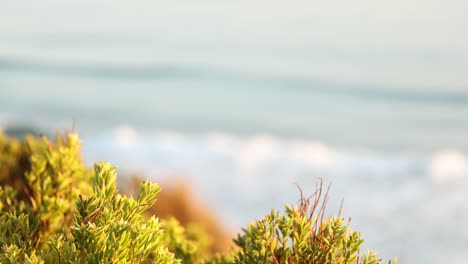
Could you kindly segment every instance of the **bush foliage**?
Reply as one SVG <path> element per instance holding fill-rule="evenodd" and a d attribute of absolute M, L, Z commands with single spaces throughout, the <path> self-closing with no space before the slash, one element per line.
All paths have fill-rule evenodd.
<path fill-rule="evenodd" d="M 165 181 L 161 182 L 162 190 L 157 196 L 158 202 L 147 210 L 147 214 L 156 216 L 169 222 L 177 221 L 188 233 L 188 237 L 199 237 L 203 243 L 200 243 L 200 250 L 199 254 L 206 256 L 215 253 L 226 253 L 232 248 L 234 244 L 232 240 L 233 232 L 222 225 L 213 210 L 200 199 L 199 199 L 188 181 L 181 178 L 175 178 L 171 177 L 171 182 Z M 127 182 L 121 185 L 126 187 L 123 191 L 134 196 L 137 194 L 139 186 L 143 178 L 135 175 L 135 176 L 126 177 Z"/>
<path fill-rule="evenodd" d="M 352 264 L 356 263 L 367 264 L 376 264 L 380 262 L 375 253 L 369 250 L 364 256 L 359 256 L 361 245 L 364 241 L 359 233 L 351 230 L 341 217 L 324 218 L 327 196 L 322 201 L 322 187 L 320 186 L 313 202 L 309 199 L 302 197 L 300 204 L 296 206 L 286 205 L 284 214 L 273 210 L 264 219 L 255 222 L 245 229 L 243 234 L 238 236 L 235 240 L 236 245 L 240 248 L 234 256 L 234 263 L 310 263 L 335 263 Z"/>
<path fill-rule="evenodd" d="M 317 193 L 314 200 L 302 198 L 297 206 L 287 206 L 284 213 L 273 211 L 263 219 L 252 223 L 234 240 L 235 246 L 228 252 L 214 253 L 211 245 L 217 240 L 198 225 L 182 225 L 174 218 L 159 219 L 145 212 L 154 205 L 160 187 L 155 183 L 141 182 L 136 199 L 120 194 L 117 189 L 115 167 L 101 161 L 91 169 L 86 167 L 81 160 L 79 139 L 75 133 L 69 133 L 52 141 L 44 137 L 40 138 L 29 136 L 22 141 L 0 134 L 0 263 L 286 263 L 353 263 L 372 264 L 380 261 L 372 251 L 360 256 L 360 248 L 363 241 L 359 233 L 350 230 L 341 217 L 324 218 L 325 202 L 320 203 L 321 192 Z"/>

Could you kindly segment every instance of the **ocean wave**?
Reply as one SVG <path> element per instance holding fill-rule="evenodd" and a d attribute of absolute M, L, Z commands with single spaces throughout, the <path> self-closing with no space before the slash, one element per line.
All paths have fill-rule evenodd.
<path fill-rule="evenodd" d="M 361 174 L 376 174 L 371 177 L 390 177 L 394 178 L 398 175 L 405 177 L 418 177 L 422 175 L 435 184 L 442 184 L 458 178 L 468 177 L 468 160 L 464 152 L 457 150 L 443 150 L 429 154 L 416 156 L 406 153 L 389 153 L 372 150 L 355 150 L 335 148 L 323 142 L 315 140 L 295 138 L 282 138 L 267 134 L 258 134 L 247 137 L 237 136 L 222 132 L 213 132 L 201 134 L 190 134 L 171 131 L 161 131 L 153 133 L 141 133 L 132 126 L 125 124 L 115 128 L 111 138 L 93 137 L 86 140 L 91 140 L 95 143 L 88 146 L 90 156 L 95 156 L 99 151 L 101 145 L 105 144 L 108 148 L 103 150 L 112 156 L 131 155 L 124 160 L 137 160 L 133 153 L 143 153 L 137 157 L 142 159 L 141 163 L 145 162 L 150 158 L 157 161 L 160 156 L 163 160 L 176 162 L 177 158 L 183 157 L 189 164 L 181 163 L 180 168 L 188 167 L 192 164 L 204 164 L 204 166 L 217 166 L 216 161 L 221 159 L 227 161 L 231 169 L 241 174 L 251 174 L 255 176 L 269 171 L 280 164 L 284 170 L 299 171 L 311 171 L 318 170 L 323 172 L 330 171 L 334 173 L 354 175 Z M 149 152 L 156 154 L 146 158 L 142 155 Z M 160 161 L 158 166 L 165 166 Z"/>
<path fill-rule="evenodd" d="M 311 93 L 351 97 L 360 99 L 420 103 L 439 103 L 468 105 L 468 93 L 461 91 L 448 91 L 442 87 L 437 89 L 414 89 L 417 87 L 387 87 L 365 84 L 340 82 L 306 78 L 295 76 L 280 76 L 271 74 L 248 72 L 230 69 L 223 70 L 200 65 L 196 66 L 173 64 L 152 64 L 136 65 L 132 64 L 78 63 L 53 61 L 23 58 L 0 57 L 0 72 L 18 72 L 65 77 L 75 77 L 87 79 L 121 80 L 130 81 L 186 80 L 197 81 L 206 81 L 224 84 L 235 84 L 238 89 L 254 86 L 258 89 L 281 90 L 288 89 L 288 92 Z"/>

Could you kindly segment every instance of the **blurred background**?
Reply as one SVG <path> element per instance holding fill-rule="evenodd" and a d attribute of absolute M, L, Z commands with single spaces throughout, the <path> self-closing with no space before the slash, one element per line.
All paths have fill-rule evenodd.
<path fill-rule="evenodd" d="M 284 203 L 296 203 L 300 197 L 295 182 L 311 195 L 319 178 L 332 185 L 329 212 L 335 214 L 343 197 L 344 203 L 343 215 L 352 217 L 351 227 L 363 233 L 367 246 L 378 251 L 385 260 L 397 255 L 401 263 L 468 263 L 468 158 L 468 33 L 467 4 L 463 1 L 422 0 L 290 1 L 122 1 L 68 1 L 0 1 L 0 128 L 11 133 L 30 129 L 50 134 L 75 127 L 83 141 L 83 154 L 88 163 L 104 159 L 118 165 L 121 176 L 137 173 L 158 181 L 176 178 L 188 182 L 230 229 L 236 230 L 269 212 L 271 208 L 282 209 Z"/>

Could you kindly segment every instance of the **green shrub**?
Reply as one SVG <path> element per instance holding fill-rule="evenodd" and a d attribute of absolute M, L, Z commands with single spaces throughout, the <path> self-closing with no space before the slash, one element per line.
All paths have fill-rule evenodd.
<path fill-rule="evenodd" d="M 175 255 L 168 251 L 164 244 L 164 238 L 162 226 L 155 217 L 145 219 L 142 213 L 155 202 L 155 197 L 160 189 L 158 185 L 146 182 L 141 184 L 140 192 L 137 199 L 128 198 L 117 193 L 115 167 L 102 163 L 95 166 L 94 193 L 86 198 L 80 196 L 76 204 L 75 223 L 71 231 L 71 238 L 64 233 L 57 236 L 49 242 L 51 250 L 43 254 L 47 263 L 57 262 L 74 263 L 176 263 Z"/>
<path fill-rule="evenodd" d="M 209 244 L 218 242 L 200 226 L 194 225 L 181 226 L 178 220 L 170 218 L 161 222 L 154 216 L 148 217 L 143 213 L 154 205 L 160 186 L 147 182 L 141 183 L 136 199 L 119 194 L 116 183 L 115 167 L 102 162 L 89 169 L 84 166 L 79 153 L 80 146 L 77 134 L 69 133 L 53 142 L 45 138 L 26 137 L 23 142 L 0 135 L 0 263 L 232 263 L 326 263 L 337 264 L 345 263 L 372 264 L 380 261 L 372 251 L 360 256 L 360 248 L 363 241 L 359 233 L 350 230 L 341 217 L 324 218 L 326 199 L 321 203 L 321 185 L 313 200 L 302 198 L 298 206 L 287 206 L 284 213 L 273 211 L 263 219 L 252 223 L 234 240 L 236 247 L 226 253 L 213 255 Z"/>
<path fill-rule="evenodd" d="M 340 264 L 373 264 L 380 263 L 376 253 L 368 250 L 364 255 L 360 255 L 361 245 L 364 241 L 359 233 L 351 230 L 342 217 L 325 218 L 325 210 L 328 199 L 328 191 L 323 195 L 321 182 L 312 198 L 306 198 L 301 194 L 299 205 L 294 206 L 286 205 L 284 214 L 273 210 L 261 220 L 252 222 L 234 241 L 238 248 L 225 257 L 217 260 L 212 263 L 269 263 L 276 264 L 283 263 Z"/>
<path fill-rule="evenodd" d="M 165 238 L 165 243 L 171 252 L 174 252 L 176 257 L 182 261 L 182 263 L 203 263 L 210 258 L 211 253 L 209 248 L 212 242 L 210 237 L 199 225 L 189 225 L 186 227 L 181 226 L 177 219 L 173 218 L 171 218 L 162 221 L 165 232 L 164 236 Z"/>
<path fill-rule="evenodd" d="M 178 262 L 165 246 L 162 226 L 155 217 L 147 219 L 141 213 L 154 204 L 159 187 L 155 184 L 142 183 L 137 200 L 128 198 L 117 193 L 115 168 L 105 163 L 95 165 L 94 172 L 84 167 L 79 154 L 80 145 L 76 134 L 71 133 L 63 137 L 58 137 L 55 143 L 45 138 L 40 139 L 29 137 L 22 143 L 17 140 L 0 136 L 2 186 L 0 188 L 0 263 L 174 263 Z"/>
<path fill-rule="evenodd" d="M 18 217 L 23 214 L 27 215 L 31 223 L 37 224 L 31 234 L 31 243 L 38 248 L 46 247 L 46 242 L 50 237 L 59 232 L 64 228 L 69 228 L 73 222 L 74 205 L 79 194 L 90 194 L 92 172 L 83 166 L 79 153 L 79 144 L 77 134 L 69 134 L 65 137 L 58 137 L 55 144 L 44 137 L 40 139 L 28 136 L 22 144 L 16 139 L 7 140 L 5 136 L 0 136 L 0 147 L 1 151 L 0 164 L 2 164 L 0 193 L 1 193 L 0 207 L 2 212 L 2 219 L 7 216 Z"/>

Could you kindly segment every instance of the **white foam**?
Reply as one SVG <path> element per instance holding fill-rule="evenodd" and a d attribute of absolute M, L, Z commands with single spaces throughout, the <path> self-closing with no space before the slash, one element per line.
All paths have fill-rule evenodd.
<path fill-rule="evenodd" d="M 280 144 L 277 139 L 272 136 L 263 134 L 264 135 L 257 135 L 247 140 L 242 146 L 237 153 L 236 158 L 235 156 L 237 166 L 244 172 L 253 172 L 268 166 L 278 157 L 280 146 Z"/>
<path fill-rule="evenodd" d="M 454 150 L 448 150 L 446 151 L 439 152 L 432 156 L 430 167 L 430 172 L 433 179 L 436 183 L 444 183 L 453 181 L 467 175 L 468 169 L 468 161 L 466 157 L 462 152 Z"/>
<path fill-rule="evenodd" d="M 328 167 L 332 165 L 335 161 L 336 155 L 335 151 L 324 143 L 318 141 L 296 140 L 292 140 L 288 143 L 289 153 L 292 159 L 302 162 L 303 165 L 307 167 L 314 168 Z"/>
<path fill-rule="evenodd" d="M 235 147 L 237 144 L 238 146 L 237 140 L 233 137 L 225 133 L 221 132 L 211 132 L 207 134 L 207 140 L 210 147 L 214 150 L 218 152 L 225 153 L 231 153 Z"/>
<path fill-rule="evenodd" d="M 139 137 L 137 132 L 136 129 L 131 126 L 127 124 L 124 124 L 114 129 L 114 139 L 119 146 L 125 147 L 129 147 L 133 145 L 137 142 Z"/>

